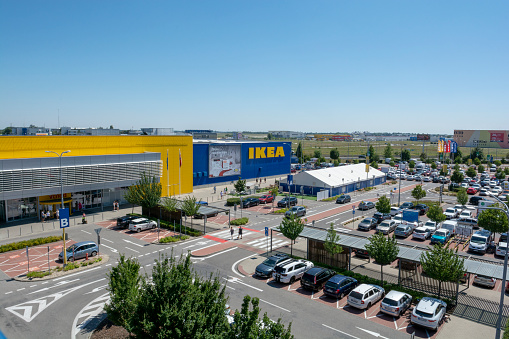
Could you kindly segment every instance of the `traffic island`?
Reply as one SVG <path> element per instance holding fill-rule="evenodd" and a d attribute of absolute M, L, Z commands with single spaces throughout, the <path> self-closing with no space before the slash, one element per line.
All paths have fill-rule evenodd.
<path fill-rule="evenodd" d="M 72 263 L 68 263 L 66 267 L 60 266 L 56 268 L 49 271 L 32 271 L 25 274 L 20 275 L 13 278 L 17 281 L 24 282 L 32 282 L 37 281 L 48 280 L 82 271 L 95 267 L 100 266 L 104 264 L 109 261 L 109 255 L 101 255 L 98 257 L 94 257 L 87 260 L 76 261 Z"/>

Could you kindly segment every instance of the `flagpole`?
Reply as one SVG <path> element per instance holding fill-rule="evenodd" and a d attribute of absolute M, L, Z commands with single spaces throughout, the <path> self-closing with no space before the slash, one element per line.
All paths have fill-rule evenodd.
<path fill-rule="evenodd" d="M 181 194 L 181 166 L 182 162 L 181 157 L 181 152 L 179 148 L 179 197 Z"/>
<path fill-rule="evenodd" d="M 169 164 L 168 155 L 169 151 L 167 148 L 167 156 L 166 160 L 167 168 L 167 194 L 168 198 L 170 196 L 169 193 L 169 184 L 170 186 L 169 181 Z"/>

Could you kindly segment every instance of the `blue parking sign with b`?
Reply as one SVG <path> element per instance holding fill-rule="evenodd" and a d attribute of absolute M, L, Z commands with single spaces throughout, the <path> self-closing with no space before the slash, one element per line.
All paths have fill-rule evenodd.
<path fill-rule="evenodd" d="M 269 230 L 269 228 L 267 227 L 265 227 L 265 236 L 268 236 Z"/>
<path fill-rule="evenodd" d="M 65 228 L 69 227 L 69 209 L 65 208 L 63 209 L 59 209 L 59 214 L 60 228 Z"/>

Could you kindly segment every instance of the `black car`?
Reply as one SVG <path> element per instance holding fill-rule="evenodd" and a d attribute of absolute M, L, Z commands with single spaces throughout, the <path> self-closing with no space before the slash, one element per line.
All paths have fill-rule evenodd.
<path fill-rule="evenodd" d="M 427 205 L 423 204 L 418 204 L 412 209 L 420 211 L 419 212 L 419 215 L 424 215 L 428 212 L 429 208 Z"/>
<path fill-rule="evenodd" d="M 301 285 L 302 287 L 316 291 L 322 289 L 326 282 L 337 273 L 330 269 L 323 268 L 319 267 L 313 267 L 304 273 L 301 279 Z"/>
<path fill-rule="evenodd" d="M 263 278 L 270 278 L 276 265 L 280 264 L 286 261 L 292 260 L 285 254 L 277 254 L 270 257 L 257 266 L 254 274 Z"/>
<path fill-rule="evenodd" d="M 128 215 L 121 217 L 117 218 L 117 226 L 120 227 L 127 228 L 131 220 L 133 220 L 137 218 L 139 218 L 139 216 L 135 216 Z"/>
<path fill-rule="evenodd" d="M 351 198 L 350 195 L 343 195 L 339 196 L 336 200 L 336 203 L 339 204 L 343 204 L 349 202 L 351 202 Z"/>
<path fill-rule="evenodd" d="M 286 207 L 293 206 L 297 204 L 297 198 L 295 197 L 285 197 L 277 203 L 277 206 L 280 207 Z"/>
<path fill-rule="evenodd" d="M 366 218 L 360 222 L 358 226 L 358 229 L 361 230 L 368 231 L 377 227 L 377 222 L 375 218 Z"/>
<path fill-rule="evenodd" d="M 376 219 L 376 223 L 379 224 L 383 221 L 391 218 L 391 216 L 392 215 L 383 213 L 377 212 L 375 214 L 374 212 L 373 218 Z"/>
<path fill-rule="evenodd" d="M 476 206 L 480 203 L 478 202 L 481 201 L 486 200 L 483 197 L 479 196 L 473 196 L 469 199 L 469 203 L 473 205 L 477 205 Z"/>
<path fill-rule="evenodd" d="M 399 206 L 399 207 L 401 211 L 405 209 L 412 209 L 414 208 L 414 204 L 410 202 L 404 202 L 403 204 Z"/>
<path fill-rule="evenodd" d="M 434 176 L 432 180 L 433 183 L 439 183 L 439 177 L 435 176 Z"/>
<path fill-rule="evenodd" d="M 260 203 L 258 198 L 245 198 L 247 199 L 243 199 L 241 205 L 242 208 L 246 208 L 259 205 L 259 203 Z"/>
<path fill-rule="evenodd" d="M 358 209 L 361 210 L 368 210 L 375 207 L 375 204 L 373 202 L 369 201 L 363 201 L 358 205 Z"/>

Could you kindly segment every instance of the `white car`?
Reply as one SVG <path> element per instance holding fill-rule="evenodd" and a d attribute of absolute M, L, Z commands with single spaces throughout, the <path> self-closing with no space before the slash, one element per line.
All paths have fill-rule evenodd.
<path fill-rule="evenodd" d="M 460 187 L 465 188 L 465 189 L 469 187 L 468 183 L 462 183 L 460 186 Z"/>
<path fill-rule="evenodd" d="M 385 290 L 381 287 L 376 285 L 366 284 L 361 284 L 349 293 L 347 300 L 348 305 L 360 309 L 368 309 L 377 302 L 385 296 Z"/>
<path fill-rule="evenodd" d="M 130 231 L 139 232 L 149 229 L 154 229 L 157 227 L 157 223 L 155 221 L 147 219 L 148 218 L 139 218 L 131 221 L 130 221 L 129 225 L 129 229 Z"/>
<path fill-rule="evenodd" d="M 293 260 L 289 262 L 287 261 L 282 264 L 275 267 L 272 275 L 275 281 L 285 283 L 292 283 L 299 279 L 303 276 L 305 272 L 315 266 L 312 262 L 300 259 L 301 260 Z"/>
<path fill-rule="evenodd" d="M 450 207 L 445 210 L 444 215 L 445 215 L 447 219 L 453 219 L 457 217 L 458 215 L 457 209 Z"/>
<path fill-rule="evenodd" d="M 499 186 L 495 186 L 495 187 L 491 189 L 491 193 L 498 196 L 501 192 L 502 194 L 502 188 Z"/>
<path fill-rule="evenodd" d="M 423 226 L 424 227 L 419 227 L 415 229 L 412 235 L 412 238 L 421 240 L 425 240 L 431 237 L 431 234 L 430 229 L 427 228 Z"/>
<path fill-rule="evenodd" d="M 434 330 L 437 330 L 440 325 L 441 325 L 445 315 L 446 311 L 447 304 L 443 301 L 438 299 L 427 297 L 423 297 L 419 302 L 416 307 L 414 307 L 410 320 L 411 324 L 420 326 Z"/>
<path fill-rule="evenodd" d="M 390 214 L 392 216 L 394 216 L 402 212 L 400 210 L 398 207 L 391 207 Z"/>
<path fill-rule="evenodd" d="M 440 225 L 437 226 L 436 222 L 429 220 L 421 227 L 424 227 L 430 230 L 431 235 L 432 234 L 439 228 L 440 228 Z"/>
<path fill-rule="evenodd" d="M 403 218 L 402 214 L 398 214 L 396 215 L 391 219 L 397 223 L 395 224 L 401 224 L 403 222 Z"/>

